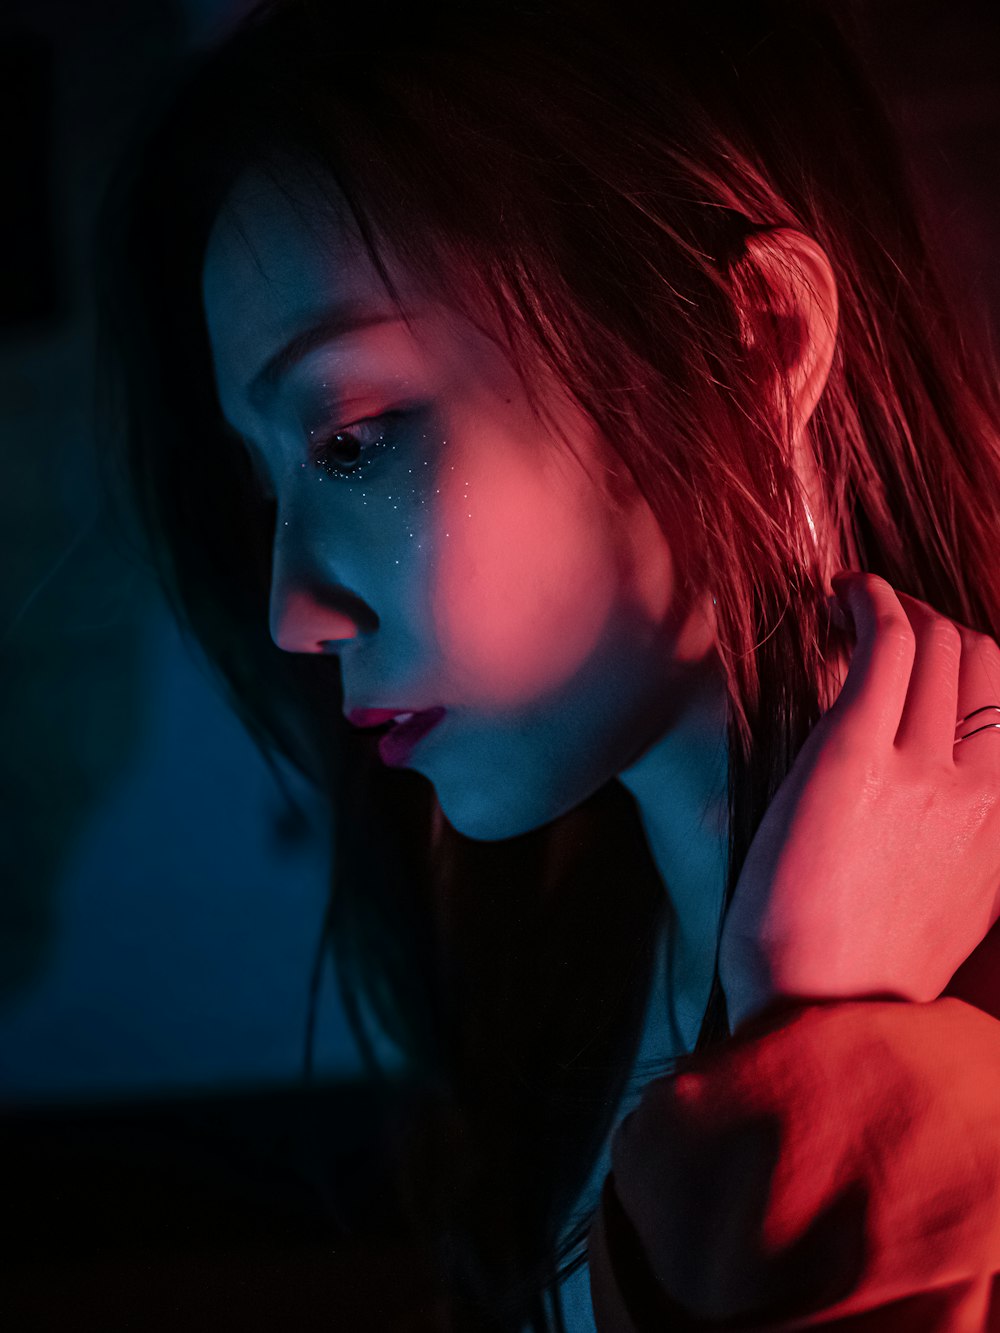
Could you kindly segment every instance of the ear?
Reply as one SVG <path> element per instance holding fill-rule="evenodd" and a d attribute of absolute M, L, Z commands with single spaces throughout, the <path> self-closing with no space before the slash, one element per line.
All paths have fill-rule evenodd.
<path fill-rule="evenodd" d="M 748 239 L 746 260 L 756 280 L 745 283 L 746 293 L 760 292 L 761 278 L 767 289 L 767 320 L 756 319 L 752 293 L 739 312 L 748 347 L 754 344 L 754 327 L 778 330 L 776 348 L 791 398 L 792 460 L 800 485 L 805 514 L 824 581 L 850 557 L 835 534 L 817 461 L 806 428 L 827 383 L 836 343 L 838 322 L 838 298 L 835 278 L 827 255 L 817 243 L 803 233 L 787 227 L 753 235 Z"/>
<path fill-rule="evenodd" d="M 838 319 L 838 300 L 836 283 L 828 257 L 821 247 L 806 234 L 787 227 L 752 235 L 746 243 L 747 260 L 771 290 L 772 312 L 783 332 L 779 348 L 792 397 L 794 439 L 798 441 L 826 385 L 836 342 Z M 749 345 L 754 342 L 755 311 L 751 308 L 742 311 L 742 322 Z"/>

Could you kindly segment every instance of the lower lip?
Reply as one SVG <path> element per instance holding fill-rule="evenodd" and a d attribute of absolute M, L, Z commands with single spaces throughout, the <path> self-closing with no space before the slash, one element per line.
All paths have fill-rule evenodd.
<path fill-rule="evenodd" d="M 405 723 L 395 723 L 379 741 L 378 748 L 381 759 L 388 766 L 405 766 L 418 742 L 440 722 L 446 711 L 443 707 L 436 707 L 417 714 Z"/>

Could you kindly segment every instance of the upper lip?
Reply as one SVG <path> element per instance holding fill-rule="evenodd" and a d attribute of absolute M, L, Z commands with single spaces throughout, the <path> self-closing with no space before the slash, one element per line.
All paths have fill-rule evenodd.
<path fill-rule="evenodd" d="M 417 713 L 429 711 L 429 709 L 402 707 L 395 708 L 353 708 L 345 714 L 347 721 L 352 725 L 359 728 L 376 727 L 391 721 L 398 715 L 404 713 Z"/>

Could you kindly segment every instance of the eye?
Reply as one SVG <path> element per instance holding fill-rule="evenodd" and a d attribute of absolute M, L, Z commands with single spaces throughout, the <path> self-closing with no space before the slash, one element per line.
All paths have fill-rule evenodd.
<path fill-rule="evenodd" d="M 369 468 L 382 451 L 395 447 L 391 439 L 391 427 L 402 414 L 398 412 L 389 412 L 378 417 L 368 418 L 344 427 L 331 434 L 324 432 L 310 432 L 314 437 L 310 447 L 310 455 L 326 476 L 340 480 L 350 480 Z"/>

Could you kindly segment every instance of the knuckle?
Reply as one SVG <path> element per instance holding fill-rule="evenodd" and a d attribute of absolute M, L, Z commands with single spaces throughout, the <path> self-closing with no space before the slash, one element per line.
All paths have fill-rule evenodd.
<path fill-rule="evenodd" d="M 902 652 L 912 650 L 915 645 L 915 636 L 913 628 L 905 613 L 885 610 L 877 614 L 875 620 L 875 629 L 877 637 L 887 648 L 895 648 Z"/>
<path fill-rule="evenodd" d="M 858 571 L 855 576 L 856 580 L 855 587 L 876 607 L 892 607 L 899 608 L 900 604 L 894 590 L 887 580 L 878 575 L 865 571 Z"/>
<path fill-rule="evenodd" d="M 1000 798 L 996 777 L 1000 772 L 1000 733 L 992 728 L 972 738 L 958 747 L 958 751 L 962 756 L 963 762 L 968 768 L 970 759 L 976 769 L 988 781 L 993 792 L 994 802 Z M 979 791 L 980 800 L 984 798 L 984 793 Z"/>
<path fill-rule="evenodd" d="M 939 757 L 928 761 L 926 772 L 931 784 L 931 791 L 928 796 L 926 813 L 929 817 L 933 817 L 933 812 L 940 799 L 941 793 L 953 789 L 956 778 L 956 771 L 953 756 L 949 755 L 945 760 Z"/>
<path fill-rule="evenodd" d="M 995 638 L 988 634 L 963 627 L 959 627 L 965 649 L 974 655 L 994 659 L 1000 657 L 1000 647 Z"/>
<path fill-rule="evenodd" d="M 944 617 L 936 616 L 928 629 L 928 636 L 931 647 L 956 659 L 961 655 L 963 644 L 962 636 L 954 622 Z"/>
<path fill-rule="evenodd" d="M 955 653 L 960 653 L 963 645 L 962 627 L 952 619 L 936 610 L 927 603 L 906 594 L 901 594 L 900 597 L 908 618 L 916 634 L 921 642 L 934 649 L 938 648 Z"/>
<path fill-rule="evenodd" d="M 1000 695 L 1000 646 L 991 636 L 962 628 L 961 633 L 963 648 L 963 671 L 969 671 L 971 678 L 981 679 Z M 995 701 L 1000 702 L 1000 697 Z"/>

